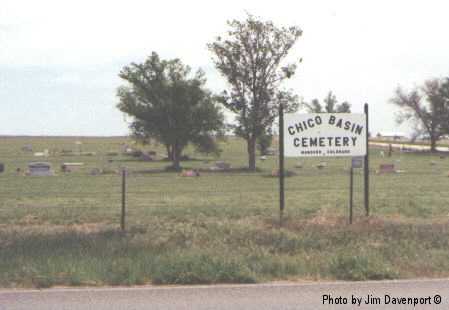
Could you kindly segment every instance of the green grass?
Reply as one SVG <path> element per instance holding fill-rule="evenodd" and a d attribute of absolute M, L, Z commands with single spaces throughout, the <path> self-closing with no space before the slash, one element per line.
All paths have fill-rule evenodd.
<path fill-rule="evenodd" d="M 143 162 L 123 156 L 109 157 L 105 154 L 111 151 L 120 152 L 122 143 L 131 143 L 124 138 L 83 138 L 82 151 L 97 152 L 97 156 L 51 156 L 44 160 L 51 162 L 56 171 L 63 162 L 85 162 L 81 171 L 49 177 L 28 177 L 16 174 L 16 168 L 25 168 L 28 162 L 42 160 L 20 150 L 23 145 L 31 144 L 36 152 L 46 149 L 76 149 L 75 138 L 0 138 L 0 161 L 6 164 L 6 171 L 0 175 L 0 287 L 47 287 L 59 285 L 135 285 L 146 284 L 249 283 L 276 280 L 312 280 L 331 279 L 354 280 L 449 276 L 449 190 L 449 159 L 427 154 L 394 154 L 393 158 L 381 158 L 377 150 L 371 150 L 371 218 L 363 217 L 363 183 L 361 171 L 355 171 L 355 224 L 347 226 L 347 215 L 349 176 L 348 171 L 349 159 L 301 159 L 303 169 L 294 168 L 297 159 L 286 159 L 287 168 L 298 174 L 286 179 L 286 201 L 285 224 L 281 230 L 278 226 L 278 178 L 267 177 L 277 166 L 277 157 L 258 162 L 259 172 L 251 173 L 240 170 L 229 173 L 203 173 L 197 178 L 184 178 L 173 172 L 161 172 L 168 162 Z M 119 232 L 121 192 L 121 177 L 115 174 L 90 176 L 88 172 L 95 167 L 117 170 L 125 165 L 133 172 L 127 177 L 127 232 Z M 246 166 L 245 147 L 241 140 L 230 139 L 222 145 L 222 158 L 237 168 Z M 183 166 L 194 168 L 208 168 L 214 160 L 189 149 L 187 153 L 198 160 L 183 162 Z M 375 171 L 381 163 L 392 163 L 405 172 L 392 175 L 377 175 Z M 329 167 L 319 170 L 314 166 L 322 160 L 327 161 Z M 148 146 L 143 148 L 163 153 L 162 147 Z"/>

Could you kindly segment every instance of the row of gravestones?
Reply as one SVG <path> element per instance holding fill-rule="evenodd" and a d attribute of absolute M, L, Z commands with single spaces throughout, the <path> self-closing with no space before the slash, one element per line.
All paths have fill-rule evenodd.
<path fill-rule="evenodd" d="M 29 163 L 29 175 L 52 175 L 51 168 L 49 163 Z M 394 164 L 380 164 L 379 169 L 375 172 L 379 174 L 404 172 L 396 169 Z M 231 169 L 231 165 L 228 163 L 220 161 L 222 162 L 216 162 L 214 166 L 210 168 L 211 171 L 218 170 L 225 171 Z M 96 168 L 91 171 L 90 175 L 105 174 L 102 170 Z M 70 172 L 72 167 L 67 166 L 73 164 L 62 165 L 62 172 Z M 320 169 L 327 167 L 327 162 L 321 162 L 315 166 Z M 5 172 L 5 164 L 0 162 L 0 173 Z M 303 163 L 299 162 L 295 165 L 295 168 L 303 168 Z M 431 160 L 430 165 L 435 166 L 436 162 Z M 84 165 L 81 163 L 76 163 L 74 169 L 80 165 Z M 441 160 L 445 158 L 445 156 L 440 156 Z"/>

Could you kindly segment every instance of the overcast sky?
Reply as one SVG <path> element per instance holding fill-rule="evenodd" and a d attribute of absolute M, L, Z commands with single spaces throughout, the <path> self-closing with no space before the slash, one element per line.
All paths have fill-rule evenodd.
<path fill-rule="evenodd" d="M 0 135 L 121 135 L 129 133 L 123 116 L 116 108 L 116 88 L 122 83 L 117 75 L 122 67 L 130 63 L 143 61 L 154 50 L 163 58 L 178 57 L 195 69 L 201 67 L 207 74 L 209 87 L 216 92 L 227 87 L 213 66 L 206 44 L 227 30 L 226 20 L 243 19 L 246 11 L 280 25 L 297 25 L 303 29 L 303 34 L 289 57 L 292 61 L 304 58 L 296 76 L 287 84 L 306 100 L 323 97 L 331 89 L 340 101 L 350 101 L 354 112 L 362 112 L 364 101 L 370 104 L 371 131 L 407 131 L 406 127 L 395 126 L 394 108 L 387 102 L 398 85 L 408 88 L 418 85 L 428 78 L 449 76 L 449 22 L 447 1 L 311 1 L 254 1 L 250 0 L 202 1 L 100 1 L 0 0 Z"/>

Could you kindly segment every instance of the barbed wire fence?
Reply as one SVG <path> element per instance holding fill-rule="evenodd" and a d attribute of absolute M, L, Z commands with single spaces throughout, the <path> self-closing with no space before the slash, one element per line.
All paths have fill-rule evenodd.
<path fill-rule="evenodd" d="M 272 175 L 272 168 L 266 168 L 260 173 L 236 172 L 216 172 L 200 171 L 199 177 L 183 177 L 178 173 L 163 172 L 159 169 L 141 169 L 120 164 L 126 170 L 125 179 L 120 169 L 108 174 L 91 175 L 86 169 L 76 172 L 65 173 L 58 171 L 55 177 L 39 177 L 19 175 L 11 167 L 23 165 L 22 161 L 6 166 L 6 170 L 0 177 L 1 186 L 0 191 L 1 206 L 0 215 L 3 222 L 33 223 L 32 216 L 40 217 L 41 221 L 64 225 L 69 224 L 83 224 L 107 222 L 124 229 L 145 223 L 145 218 L 170 215 L 180 217 L 200 213 L 208 215 L 236 218 L 262 215 L 276 220 L 278 213 L 278 184 L 277 177 Z M 349 173 L 350 159 L 344 160 L 328 159 L 326 167 L 316 168 L 321 160 L 303 160 L 305 167 L 295 168 L 295 162 L 290 162 L 286 169 L 295 173 L 292 177 L 286 178 L 286 213 L 294 221 L 300 221 L 309 216 L 324 215 L 347 217 L 349 212 Z M 421 187 L 428 194 L 438 195 L 438 199 L 446 199 L 447 193 L 441 192 L 430 184 L 417 184 L 424 178 L 442 179 L 444 173 L 449 170 L 449 165 L 442 157 L 431 161 L 427 159 L 420 161 L 419 165 L 409 160 L 406 154 L 397 153 L 392 158 L 382 158 L 376 155 L 370 165 L 370 194 L 371 214 L 375 216 L 381 214 L 407 214 L 407 206 L 413 207 L 418 204 L 416 193 Z M 363 216 L 363 176 L 362 169 L 354 169 L 354 215 L 357 219 Z M 376 173 L 380 164 L 386 162 L 393 163 L 399 172 L 389 175 Z M 123 187 L 123 179 L 127 183 Z M 273 156 L 272 161 L 278 160 Z"/>

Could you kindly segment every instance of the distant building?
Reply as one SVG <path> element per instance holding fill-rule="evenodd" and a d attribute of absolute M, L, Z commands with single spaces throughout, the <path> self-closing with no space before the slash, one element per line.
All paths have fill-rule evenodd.
<path fill-rule="evenodd" d="M 400 132 L 378 132 L 376 136 L 377 139 L 387 140 L 396 141 L 406 140 L 407 138 L 407 137 L 404 133 Z"/>

